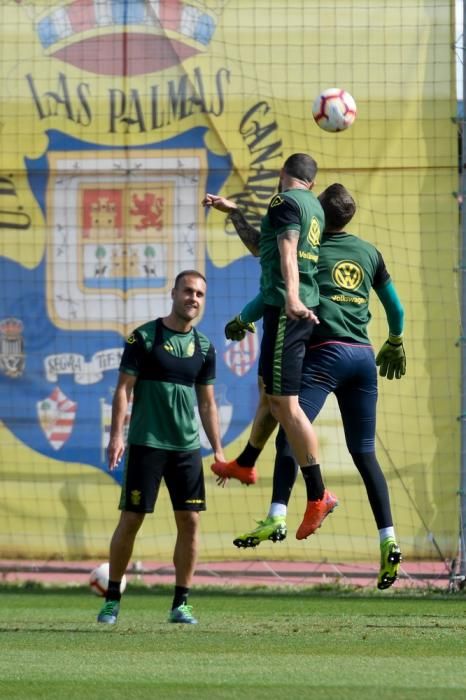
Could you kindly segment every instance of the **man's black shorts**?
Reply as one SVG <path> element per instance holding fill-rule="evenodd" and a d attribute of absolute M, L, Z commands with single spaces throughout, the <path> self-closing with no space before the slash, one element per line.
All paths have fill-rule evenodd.
<path fill-rule="evenodd" d="M 163 477 L 167 486 L 174 511 L 206 511 L 204 475 L 200 450 L 186 451 L 174 451 L 139 445 L 129 445 L 126 453 L 125 468 L 119 510 L 144 513 L 153 513 L 160 486 Z"/>
<path fill-rule="evenodd" d="M 266 394 L 281 396 L 298 396 L 300 388 L 303 360 L 308 343 L 314 328 L 315 322 L 306 319 L 298 320 L 292 320 L 286 316 L 284 308 L 265 304 L 263 318 L 263 333 L 260 359 L 259 363 L 265 387 Z"/>

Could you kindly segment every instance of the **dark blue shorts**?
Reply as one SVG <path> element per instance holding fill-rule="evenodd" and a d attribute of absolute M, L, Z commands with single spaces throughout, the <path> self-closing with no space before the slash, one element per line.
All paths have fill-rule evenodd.
<path fill-rule="evenodd" d="M 377 387 L 377 370 L 372 346 L 331 342 L 327 342 L 309 349 L 304 358 L 299 402 L 310 421 L 313 422 L 322 408 L 329 393 L 335 393 L 341 414 L 348 450 L 352 453 L 375 452 L 376 407 L 378 394 Z"/>

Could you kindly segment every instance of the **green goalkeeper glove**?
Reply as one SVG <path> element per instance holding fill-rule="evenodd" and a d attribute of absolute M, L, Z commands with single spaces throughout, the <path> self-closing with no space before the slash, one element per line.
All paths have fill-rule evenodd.
<path fill-rule="evenodd" d="M 403 343 L 403 335 L 398 336 L 389 334 L 389 338 L 383 345 L 376 357 L 376 365 L 380 367 L 379 375 L 383 377 L 387 377 L 390 381 L 394 378 L 399 379 L 406 373 L 406 358 Z"/>
<path fill-rule="evenodd" d="M 237 315 L 236 317 L 231 320 L 226 324 L 224 332 L 227 339 L 237 341 L 243 340 L 247 332 L 255 333 L 256 329 L 254 322 L 246 322 L 242 321 L 241 316 Z"/>

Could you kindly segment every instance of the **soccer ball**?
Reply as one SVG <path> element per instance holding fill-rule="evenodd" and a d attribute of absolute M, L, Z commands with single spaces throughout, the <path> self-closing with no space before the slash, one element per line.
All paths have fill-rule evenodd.
<path fill-rule="evenodd" d="M 108 588 L 109 574 L 109 563 L 103 563 L 92 570 L 89 579 L 89 584 L 93 593 L 99 596 L 105 596 Z M 120 588 L 120 592 L 123 593 L 127 583 L 126 576 L 124 575 L 121 582 Z"/>
<path fill-rule="evenodd" d="M 314 119 L 319 127 L 325 131 L 334 132 L 343 131 L 353 124 L 356 117 L 357 111 L 355 100 L 347 91 L 337 88 L 328 88 L 316 97 L 313 104 L 312 109 Z"/>

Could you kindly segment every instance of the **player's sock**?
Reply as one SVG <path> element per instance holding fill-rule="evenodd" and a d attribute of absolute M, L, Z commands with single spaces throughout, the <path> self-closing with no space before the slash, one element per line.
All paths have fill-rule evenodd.
<path fill-rule="evenodd" d="M 244 467 L 253 467 L 262 451 L 262 448 L 256 448 L 248 441 L 246 446 L 236 460 L 238 465 Z"/>
<path fill-rule="evenodd" d="M 190 588 L 179 586 L 175 586 L 175 590 L 172 605 L 172 609 L 178 608 L 179 606 L 188 604 L 187 603 Z"/>
<path fill-rule="evenodd" d="M 309 465 L 301 466 L 301 470 L 305 482 L 308 501 L 316 501 L 322 499 L 325 489 L 321 473 L 319 464 L 315 464 L 313 465 Z"/>
<path fill-rule="evenodd" d="M 374 451 L 368 453 L 351 453 L 354 463 L 362 477 L 377 527 L 380 530 L 393 525 L 388 487 L 386 479 Z"/>
<path fill-rule="evenodd" d="M 115 581 L 109 580 L 108 585 L 106 596 L 106 601 L 120 601 L 121 599 L 120 585 L 120 581 Z"/>
<path fill-rule="evenodd" d="M 379 529 L 379 533 L 380 541 L 381 543 L 388 538 L 395 540 L 396 540 L 395 531 L 394 527 L 387 527 Z"/>
<path fill-rule="evenodd" d="M 273 486 L 271 502 L 287 505 L 289 501 L 293 487 L 297 477 L 298 471 L 298 466 L 286 437 L 285 431 L 281 427 L 277 433 L 276 442 L 276 455 L 273 476 Z"/>
<path fill-rule="evenodd" d="M 268 517 L 286 517 L 287 513 L 287 505 L 282 503 L 278 503 L 272 502 L 269 509 L 268 513 Z"/>

